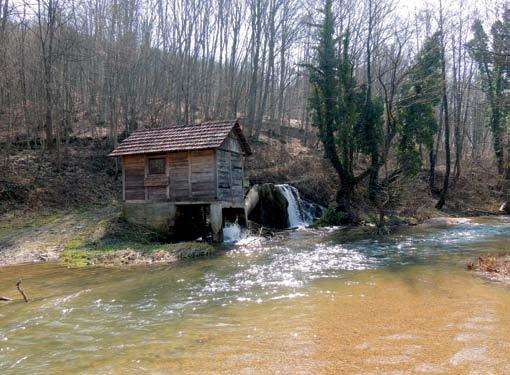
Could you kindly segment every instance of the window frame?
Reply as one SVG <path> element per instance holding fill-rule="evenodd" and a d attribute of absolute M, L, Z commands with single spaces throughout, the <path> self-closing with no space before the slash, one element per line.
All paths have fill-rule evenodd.
<path fill-rule="evenodd" d="M 166 157 L 162 156 L 158 156 L 156 157 L 149 157 L 147 160 L 147 175 L 166 175 Z M 154 172 L 151 167 L 151 162 L 158 161 L 161 160 L 163 163 L 161 172 Z"/>

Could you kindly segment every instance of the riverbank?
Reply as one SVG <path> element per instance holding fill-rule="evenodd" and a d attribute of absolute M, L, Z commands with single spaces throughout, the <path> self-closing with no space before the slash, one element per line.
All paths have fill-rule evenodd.
<path fill-rule="evenodd" d="M 206 243 L 192 242 L 168 243 L 160 234 L 139 226 L 135 226 L 125 222 L 119 218 L 120 208 L 114 205 L 107 208 L 91 208 L 51 211 L 40 214 L 33 214 L 14 211 L 1 217 L 0 224 L 0 266 L 51 261 L 58 261 L 73 267 L 92 265 L 113 266 L 138 265 L 161 263 L 172 263 L 182 259 L 213 254 L 217 248 Z"/>
<path fill-rule="evenodd" d="M 71 267 L 79 267 L 92 265 L 109 266 L 124 266 L 174 263 L 181 259 L 191 258 L 214 254 L 219 247 L 201 242 L 190 242 L 170 243 L 160 234 L 143 227 L 130 224 L 120 219 L 120 207 L 117 203 L 104 208 L 92 207 L 79 209 L 59 210 L 37 213 L 14 211 L 0 216 L 0 266 L 40 262 L 60 262 Z M 424 228 L 444 228 L 461 223 L 469 222 L 469 218 L 459 218 L 456 214 L 445 217 L 443 212 L 432 211 L 433 218 L 421 221 L 415 220 L 394 220 L 391 224 L 392 231 L 397 231 L 401 228 L 418 225 Z M 360 232 L 369 235 L 377 230 L 373 225 L 368 224 L 349 231 Z"/>

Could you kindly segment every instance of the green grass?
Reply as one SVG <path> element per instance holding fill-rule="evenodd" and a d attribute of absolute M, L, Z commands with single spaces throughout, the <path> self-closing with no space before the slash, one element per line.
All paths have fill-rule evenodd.
<path fill-rule="evenodd" d="M 62 211 L 50 211 L 40 214 L 35 214 L 18 211 L 11 211 L 0 216 L 0 232 L 5 232 L 7 233 L 11 231 L 26 228 L 32 228 L 53 223 L 57 221 L 63 217 L 65 213 Z"/>
<path fill-rule="evenodd" d="M 78 236 L 67 242 L 61 255 L 61 259 L 65 264 L 75 267 L 81 267 L 89 265 L 112 265 L 135 264 L 145 264 L 155 262 L 168 262 L 180 259 L 192 258 L 200 256 L 210 255 L 215 252 L 215 248 L 209 244 L 205 243 L 191 242 L 167 243 L 164 236 L 141 226 L 130 224 L 115 217 L 101 220 L 88 227 Z"/>

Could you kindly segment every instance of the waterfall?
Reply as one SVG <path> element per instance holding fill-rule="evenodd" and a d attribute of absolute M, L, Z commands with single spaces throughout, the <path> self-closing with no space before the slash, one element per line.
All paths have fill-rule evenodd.
<path fill-rule="evenodd" d="M 278 184 L 280 185 L 275 185 L 285 197 L 288 203 L 288 211 L 289 227 L 291 228 L 302 227 L 310 224 L 321 216 L 323 208 L 320 206 L 302 199 L 297 188 L 287 184 Z"/>

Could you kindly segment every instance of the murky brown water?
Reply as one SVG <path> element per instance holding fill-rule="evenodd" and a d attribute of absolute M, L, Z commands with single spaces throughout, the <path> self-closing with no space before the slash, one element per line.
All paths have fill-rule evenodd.
<path fill-rule="evenodd" d="M 344 231 L 297 231 L 282 239 L 267 242 L 251 241 L 217 257 L 166 267 L 123 269 L 68 269 L 52 264 L 43 264 L 0 268 L 0 294 L 18 298 L 14 284 L 19 276 L 32 300 L 28 305 L 18 301 L 0 304 L 0 374 L 128 374 L 132 373 L 171 374 L 181 373 L 284 374 L 510 374 L 510 287 L 490 282 L 464 270 L 466 261 L 484 252 L 509 249 L 510 224 L 507 219 L 495 218 L 462 223 L 448 228 L 417 228 L 385 238 L 346 235 Z"/>

